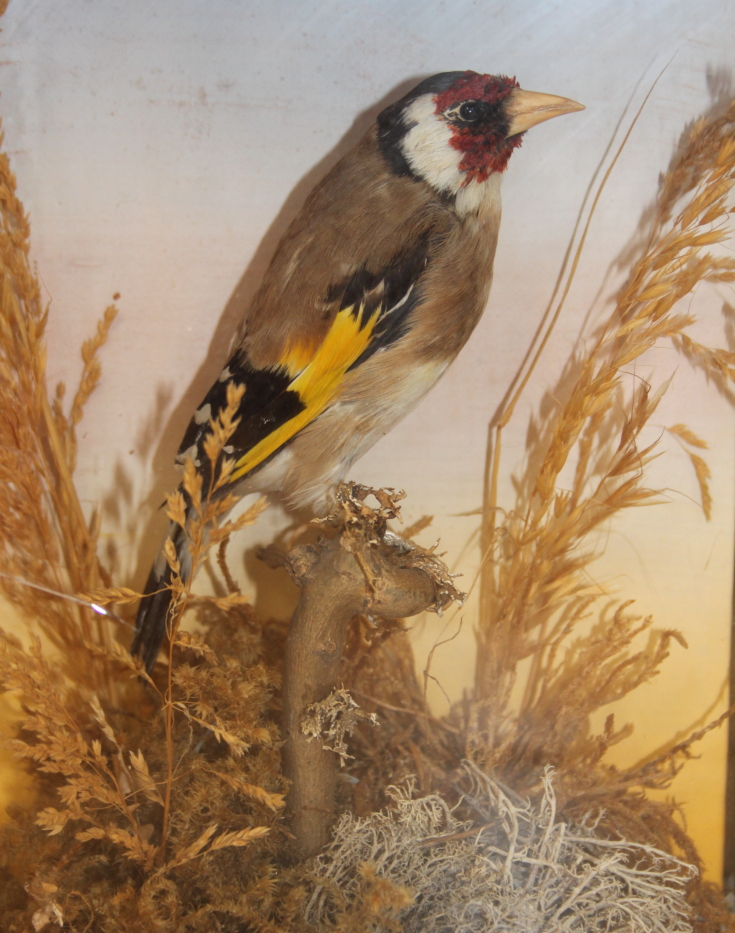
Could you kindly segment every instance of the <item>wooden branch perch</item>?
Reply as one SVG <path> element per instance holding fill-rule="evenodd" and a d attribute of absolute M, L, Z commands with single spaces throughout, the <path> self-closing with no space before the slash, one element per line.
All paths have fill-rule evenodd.
<path fill-rule="evenodd" d="M 326 699 L 335 689 L 349 622 L 356 614 L 365 612 L 384 618 L 410 617 L 428 609 L 443 606 L 457 597 L 445 567 L 430 552 L 392 546 L 375 537 L 376 523 L 362 514 L 335 538 L 295 548 L 286 558 L 286 567 L 301 590 L 301 598 L 292 619 L 286 646 L 283 696 L 284 704 L 284 771 L 291 784 L 288 799 L 289 828 L 295 837 L 294 854 L 300 859 L 317 853 L 328 842 L 335 811 L 335 793 L 338 756 L 301 730 L 309 707 Z"/>

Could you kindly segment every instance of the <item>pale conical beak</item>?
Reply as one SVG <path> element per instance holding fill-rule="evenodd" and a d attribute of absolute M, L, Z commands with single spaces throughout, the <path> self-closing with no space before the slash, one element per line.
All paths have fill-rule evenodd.
<path fill-rule="evenodd" d="M 578 111 L 585 110 L 584 106 L 572 100 L 557 96 L 529 91 L 517 88 L 509 94 L 504 103 L 504 111 L 509 120 L 509 129 L 506 137 L 517 135 L 542 122 L 558 116 Z"/>

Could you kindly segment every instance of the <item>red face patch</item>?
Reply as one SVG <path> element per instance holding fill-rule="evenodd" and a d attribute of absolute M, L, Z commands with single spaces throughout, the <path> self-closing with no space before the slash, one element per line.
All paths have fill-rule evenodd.
<path fill-rule="evenodd" d="M 484 182 L 491 173 L 504 171 L 513 150 L 521 145 L 522 136 L 506 137 L 507 126 L 502 114 L 498 108 L 497 118 L 474 125 L 463 126 L 454 122 L 450 123 L 452 130 L 451 145 L 464 155 L 458 167 L 467 175 L 462 185 L 468 185 L 472 180 Z M 480 100 L 492 106 L 498 104 L 520 85 L 513 77 L 484 75 L 468 71 L 448 89 L 436 96 L 436 113 L 440 114 L 452 107 L 465 101 Z"/>

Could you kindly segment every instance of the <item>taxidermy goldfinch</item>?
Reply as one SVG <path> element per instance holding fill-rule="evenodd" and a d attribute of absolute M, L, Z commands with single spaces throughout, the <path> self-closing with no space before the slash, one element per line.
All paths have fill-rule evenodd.
<path fill-rule="evenodd" d="M 361 455 L 419 403 L 464 346 L 482 314 L 490 289 L 501 212 L 500 181 L 511 155 L 530 126 L 584 107 L 564 98 L 522 90 L 514 79 L 468 72 L 446 72 L 427 79 L 382 112 L 361 142 L 314 189 L 281 241 L 243 323 L 232 356 L 193 417 L 182 442 L 178 459 L 193 458 L 208 483 L 208 464 L 201 445 L 208 432 L 210 419 L 226 406 L 227 383 L 245 385 L 237 428 L 225 451 L 236 461 L 228 484 L 215 493 L 279 492 L 291 508 L 311 508 L 318 516 L 328 512 L 334 490 Z M 165 632 L 171 572 L 162 551 L 152 569 L 139 610 L 132 649 L 152 668 Z M 184 529 L 174 524 L 170 530 L 185 578 L 191 566 Z"/>

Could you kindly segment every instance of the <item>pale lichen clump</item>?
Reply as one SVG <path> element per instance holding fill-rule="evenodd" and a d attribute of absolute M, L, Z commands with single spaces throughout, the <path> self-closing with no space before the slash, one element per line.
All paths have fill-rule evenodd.
<path fill-rule="evenodd" d="M 406 933 L 482 933 L 493 929 L 505 933 L 588 933 L 593 930 L 623 933 L 659 930 L 668 933 L 691 933 L 693 915 L 686 901 L 686 887 L 697 872 L 691 865 L 651 846 L 604 838 L 596 833 L 594 822 L 568 823 L 558 818 L 552 770 L 546 769 L 541 799 L 531 805 L 469 763 L 464 762 L 456 781 L 468 790 L 453 809 L 437 793 L 416 798 L 415 783 L 389 789 L 390 807 L 361 819 L 345 813 L 336 828 L 334 842 L 315 862 L 315 887 L 305 915 L 318 928 L 328 920 L 342 933 L 393 928 Z"/>

